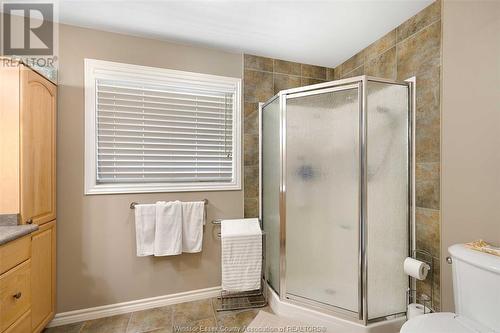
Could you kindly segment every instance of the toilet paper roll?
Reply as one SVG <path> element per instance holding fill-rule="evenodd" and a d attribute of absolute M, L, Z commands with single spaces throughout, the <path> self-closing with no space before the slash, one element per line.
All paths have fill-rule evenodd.
<path fill-rule="evenodd" d="M 405 259 L 404 264 L 404 272 L 408 275 L 417 279 L 421 280 L 425 280 L 425 279 L 430 268 L 428 264 L 424 262 L 411 258 L 410 259 L 409 257 Z"/>
<path fill-rule="evenodd" d="M 412 303 L 407 306 L 407 319 L 409 320 L 420 315 L 423 315 L 427 313 L 430 313 L 430 310 L 427 308 L 426 310 L 423 305 L 415 303 Z"/>

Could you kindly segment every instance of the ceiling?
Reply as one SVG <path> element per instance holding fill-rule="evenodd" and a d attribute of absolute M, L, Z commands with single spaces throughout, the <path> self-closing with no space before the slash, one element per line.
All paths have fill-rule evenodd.
<path fill-rule="evenodd" d="M 156 39 L 220 48 L 228 51 L 241 52 L 305 63 L 333 67 L 339 64 L 430 4 L 433 0 L 417 0 L 325 1 L 264 1 L 229 1 L 200 0 L 196 1 L 86 1 L 63 0 L 59 2 L 59 19 L 62 23 Z"/>

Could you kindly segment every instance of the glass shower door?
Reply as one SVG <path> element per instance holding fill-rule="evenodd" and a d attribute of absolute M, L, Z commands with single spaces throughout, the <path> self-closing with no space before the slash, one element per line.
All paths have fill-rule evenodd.
<path fill-rule="evenodd" d="M 408 253 L 409 185 L 409 129 L 408 108 L 409 88 L 405 85 L 391 84 L 367 81 L 367 106 L 366 110 L 367 120 L 367 202 L 366 206 L 367 216 L 367 263 L 369 268 L 367 279 L 368 319 L 373 319 L 406 312 L 406 301 L 404 296 L 408 287 L 408 278 L 404 273 L 402 264 Z"/>
<path fill-rule="evenodd" d="M 286 208 L 286 297 L 340 308 L 358 313 L 358 270 L 359 208 L 359 179 L 360 169 L 359 132 L 360 112 L 358 84 L 309 92 L 288 95 L 286 102 L 285 192 Z"/>
<path fill-rule="evenodd" d="M 262 108 L 261 120 L 262 122 L 262 180 L 261 217 L 263 224 L 263 228 L 266 235 L 266 260 L 265 275 L 268 282 L 275 291 L 279 293 L 280 271 L 280 214 L 279 210 L 280 176 L 281 159 L 280 148 L 280 99 L 277 98 Z"/>

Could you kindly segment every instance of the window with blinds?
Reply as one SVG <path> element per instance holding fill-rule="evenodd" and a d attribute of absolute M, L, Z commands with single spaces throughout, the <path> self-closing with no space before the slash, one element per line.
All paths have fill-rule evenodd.
<path fill-rule="evenodd" d="M 240 165 L 240 79 L 175 71 L 131 65 L 120 64 L 86 59 L 86 139 L 88 163 L 86 169 L 86 193 L 106 193 L 215 190 L 240 189 L 239 169 Z"/>

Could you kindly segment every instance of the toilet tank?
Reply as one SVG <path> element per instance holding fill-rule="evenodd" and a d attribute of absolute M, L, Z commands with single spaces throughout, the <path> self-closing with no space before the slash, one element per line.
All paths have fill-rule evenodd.
<path fill-rule="evenodd" d="M 453 284 L 455 307 L 456 313 L 483 325 L 494 331 L 500 330 L 500 257 L 470 249 L 462 244 L 450 246 L 448 250 L 452 258 Z"/>

